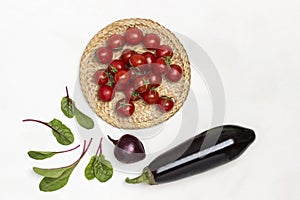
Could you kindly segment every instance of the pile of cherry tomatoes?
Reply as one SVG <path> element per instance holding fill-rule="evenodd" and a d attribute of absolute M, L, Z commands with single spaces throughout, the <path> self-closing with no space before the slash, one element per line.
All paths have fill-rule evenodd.
<path fill-rule="evenodd" d="M 101 64 L 108 64 L 107 68 L 96 71 L 93 78 L 95 82 L 99 85 L 98 96 L 99 100 L 106 102 L 111 101 L 115 95 L 115 91 L 124 93 L 125 97 L 117 102 L 115 108 L 118 115 L 122 117 L 129 117 L 134 113 L 135 107 L 134 102 L 141 99 L 147 104 L 155 104 L 160 111 L 165 112 L 169 112 L 174 107 L 174 100 L 172 97 L 160 96 L 156 89 L 161 85 L 163 78 L 171 82 L 176 82 L 180 80 L 182 76 L 182 68 L 175 64 L 171 64 L 170 61 L 173 54 L 173 50 L 169 45 L 160 45 L 160 37 L 154 33 L 149 33 L 145 35 L 143 33 L 140 29 L 133 27 L 127 29 L 124 35 L 116 34 L 108 38 L 106 42 L 106 47 L 101 47 L 96 50 L 96 57 Z M 134 50 L 128 49 L 123 50 L 124 44 L 131 45 L 135 45 L 142 44 L 144 48 L 142 53 L 135 52 Z M 122 51 L 121 56 L 117 59 L 112 60 L 114 51 Z"/>

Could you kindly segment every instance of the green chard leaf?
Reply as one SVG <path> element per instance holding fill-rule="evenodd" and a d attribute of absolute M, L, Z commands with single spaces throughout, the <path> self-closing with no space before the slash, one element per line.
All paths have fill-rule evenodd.
<path fill-rule="evenodd" d="M 86 115 L 76 108 L 75 113 L 75 117 L 79 125 L 83 127 L 84 128 L 88 129 L 92 129 L 94 127 L 94 123 L 92 119 Z"/>
<path fill-rule="evenodd" d="M 70 129 L 59 120 L 57 119 L 53 119 L 52 121 L 48 122 L 48 125 L 52 127 L 52 132 L 58 142 L 63 145 L 68 145 L 72 144 L 74 140 L 74 136 Z"/>
<path fill-rule="evenodd" d="M 95 156 L 92 156 L 88 164 L 85 169 L 85 177 L 89 180 L 91 180 L 95 178 L 93 166 L 94 166 Z"/>
<path fill-rule="evenodd" d="M 52 129 L 52 132 L 53 134 L 56 138 L 59 143 L 63 145 L 68 145 L 74 142 L 74 138 L 73 134 L 70 129 L 59 120 L 57 119 L 53 119 L 52 121 L 48 122 L 44 122 L 39 120 L 33 119 L 26 119 L 22 121 L 25 122 L 26 122 L 30 121 L 42 124 Z"/>
<path fill-rule="evenodd" d="M 39 175 L 46 177 L 52 178 L 56 178 L 62 175 L 65 171 L 71 169 L 69 168 L 73 168 L 73 165 L 69 166 L 60 168 L 43 168 L 33 167 L 33 171 Z"/>
<path fill-rule="evenodd" d="M 102 154 L 99 155 L 101 156 L 95 156 L 95 159 L 93 167 L 94 174 L 97 179 L 101 182 L 105 182 L 109 180 L 112 177 L 113 173 L 113 168 L 111 164 L 108 160 L 105 160 L 105 156 Z"/>
<path fill-rule="evenodd" d="M 76 166 L 75 164 L 73 167 L 69 168 L 63 172 L 60 176 L 54 178 L 50 177 L 44 177 L 41 181 L 39 185 L 39 189 L 42 191 L 46 192 L 50 192 L 58 190 L 65 186 L 68 182 L 69 178 L 73 171 Z"/>
<path fill-rule="evenodd" d="M 101 182 L 105 182 L 109 180 L 112 177 L 113 173 L 113 168 L 111 164 L 108 160 L 106 160 L 104 155 L 102 153 L 102 142 L 103 138 L 100 138 L 100 140 L 98 148 L 96 154 L 93 156 L 91 158 L 88 164 L 85 169 L 85 177 L 89 180 L 91 180 L 95 178 Z"/>
<path fill-rule="evenodd" d="M 55 155 L 57 153 L 53 152 L 39 151 L 29 151 L 28 154 L 30 158 L 37 160 L 43 160 L 51 157 Z"/>
<path fill-rule="evenodd" d="M 79 147 L 81 146 L 79 145 L 77 145 L 77 146 L 67 150 L 59 151 L 53 152 L 55 151 L 29 151 L 28 153 L 29 157 L 33 158 L 31 159 L 39 160 L 43 160 L 51 157 L 57 154 L 65 153 L 70 152 L 78 148 Z"/>
<path fill-rule="evenodd" d="M 82 152 L 80 156 L 75 162 L 70 165 L 64 167 L 54 168 L 43 168 L 33 167 L 33 171 L 39 175 L 43 176 L 43 178 L 40 183 L 39 186 L 40 191 L 49 192 L 55 191 L 60 189 L 66 185 L 73 171 L 89 149 L 93 139 L 91 138 L 88 144 L 87 144 L 85 139 Z M 51 127 L 53 126 L 59 129 L 62 123 L 61 122 L 55 119 L 48 123 L 35 120 L 34 120 L 29 119 L 24 121 L 36 121 L 44 124 Z M 55 152 L 51 152 L 55 154 L 61 153 L 64 153 L 72 151 L 78 148 L 81 145 L 77 145 L 77 146 L 67 150 Z M 33 155 L 35 156 L 36 154 L 29 153 L 31 154 L 29 155 Z M 39 154 L 42 152 L 36 152 Z M 55 124 L 58 122 L 57 121 L 61 123 Z M 36 156 L 39 158 L 40 155 Z M 35 151 L 30 151 L 33 152 Z"/>
<path fill-rule="evenodd" d="M 75 113 L 75 105 L 73 100 L 66 96 L 67 97 L 63 97 L 61 101 L 61 109 L 65 116 L 69 118 L 73 118 Z"/>
<path fill-rule="evenodd" d="M 67 96 L 63 97 L 61 101 L 61 109 L 65 116 L 69 118 L 73 118 L 75 115 L 76 121 L 77 119 L 78 124 L 84 128 L 88 129 L 92 129 L 94 127 L 94 123 L 92 119 L 83 113 L 78 109 L 76 108 L 75 103 L 69 96 L 68 90 L 66 86 L 66 90 Z"/>

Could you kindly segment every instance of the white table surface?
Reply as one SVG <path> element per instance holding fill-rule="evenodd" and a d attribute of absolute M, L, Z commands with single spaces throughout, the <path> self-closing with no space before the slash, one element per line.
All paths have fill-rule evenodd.
<path fill-rule="evenodd" d="M 249 199 L 299 200 L 300 160 L 299 152 L 300 142 L 300 63 L 299 59 L 300 51 L 300 3 L 296 0 L 272 0 L 186 1 L 154 1 L 150 3 L 139 1 L 62 0 L 58 1 L 11 0 L 0 2 L 0 52 L 1 62 L 0 73 L 1 103 L 0 101 L 1 135 L 0 199 L 57 199 L 143 199 L 216 199 L 245 200 Z M 26 152 L 32 149 L 53 149 L 62 147 L 51 142 L 53 138 L 48 134 L 47 129 L 39 125 L 21 123 L 22 119 L 30 117 L 47 121 L 55 117 L 64 117 L 59 111 L 60 97 L 64 96 L 64 87 L 74 88 L 78 72 L 79 61 L 84 48 L 93 35 L 106 25 L 116 20 L 131 17 L 150 18 L 173 30 L 188 36 L 199 44 L 207 53 L 215 64 L 223 82 L 226 98 L 226 114 L 224 123 L 242 124 L 256 130 L 257 139 L 244 155 L 235 162 L 199 175 L 181 181 L 158 186 L 136 185 L 126 185 L 123 180 L 128 174 L 116 172 L 111 180 L 104 184 L 94 181 L 89 182 L 82 176 L 88 157 L 82 161 L 72 175 L 67 186 L 59 191 L 51 193 L 43 193 L 38 190 L 39 177 L 31 171 L 32 166 L 59 166 L 63 162 L 70 163 L 78 156 L 70 154 L 52 160 L 40 162 L 29 159 Z M 76 138 L 77 144 L 81 140 Z"/>

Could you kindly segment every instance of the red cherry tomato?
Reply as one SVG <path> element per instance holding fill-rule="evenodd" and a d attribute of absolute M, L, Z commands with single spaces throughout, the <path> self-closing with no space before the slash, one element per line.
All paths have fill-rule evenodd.
<path fill-rule="evenodd" d="M 154 54 L 150 52 L 145 52 L 141 55 L 143 55 L 145 59 L 147 64 L 150 64 L 155 62 L 156 60 L 156 58 Z"/>
<path fill-rule="evenodd" d="M 96 52 L 96 55 L 100 63 L 105 64 L 107 64 L 111 62 L 113 55 L 112 51 L 108 48 L 104 47 L 100 47 Z"/>
<path fill-rule="evenodd" d="M 122 52 L 121 59 L 126 65 L 130 65 L 129 60 L 132 55 L 136 54 L 136 52 L 132 50 L 128 49 L 126 49 Z"/>
<path fill-rule="evenodd" d="M 156 56 L 159 57 L 172 57 L 173 53 L 173 51 L 171 47 L 167 45 L 160 45 L 156 51 Z"/>
<path fill-rule="evenodd" d="M 155 89 L 151 88 L 152 89 L 148 90 L 142 94 L 143 99 L 145 103 L 150 104 L 154 104 L 158 101 L 159 97 L 159 95 L 157 91 Z"/>
<path fill-rule="evenodd" d="M 143 55 L 145 59 L 147 64 L 144 66 L 145 71 L 150 71 L 152 69 L 152 65 L 150 65 L 156 61 L 156 59 L 155 55 L 150 52 L 145 52 L 141 55 Z"/>
<path fill-rule="evenodd" d="M 157 49 L 160 45 L 160 38 L 157 34 L 153 33 L 149 33 L 151 34 L 146 34 L 144 38 L 143 39 L 143 44 L 146 49 L 148 49 L 152 50 Z"/>
<path fill-rule="evenodd" d="M 132 101 L 129 101 L 125 99 L 123 99 L 119 100 L 116 104 L 116 105 L 115 109 L 118 115 L 122 117 L 129 117 L 134 113 L 135 107 Z"/>
<path fill-rule="evenodd" d="M 94 73 L 93 78 L 95 82 L 96 83 L 100 85 L 105 85 L 108 81 L 108 75 L 106 71 L 104 70 L 98 70 Z"/>
<path fill-rule="evenodd" d="M 139 66 L 147 64 L 146 63 L 146 61 L 143 55 L 139 54 L 135 54 L 131 56 L 129 60 L 130 65 L 135 67 Z"/>
<path fill-rule="evenodd" d="M 134 86 L 132 85 L 128 85 L 130 86 L 127 86 L 124 92 L 126 99 L 129 99 L 131 101 L 136 101 L 140 99 L 140 94 L 136 91 Z"/>
<path fill-rule="evenodd" d="M 126 68 L 126 67 L 125 63 L 121 60 L 113 60 L 108 67 L 108 72 L 113 75 L 117 73 L 117 72 L 121 70 L 125 70 Z"/>
<path fill-rule="evenodd" d="M 112 100 L 114 97 L 114 92 L 113 88 L 107 85 L 103 85 L 99 88 L 98 92 L 98 96 L 100 100 L 104 102 L 108 102 Z"/>
<path fill-rule="evenodd" d="M 152 65 L 153 72 L 158 75 L 162 75 L 166 74 L 169 70 L 168 63 L 167 63 L 165 58 L 159 57 L 161 58 L 159 58 L 154 62 L 156 63 Z"/>
<path fill-rule="evenodd" d="M 171 64 L 173 65 L 170 65 L 170 69 L 168 73 L 167 73 L 165 77 L 166 77 L 166 79 L 172 82 L 176 82 L 180 80 L 182 75 L 182 68 L 179 66 L 175 64 Z"/>
<path fill-rule="evenodd" d="M 125 39 L 128 44 L 135 45 L 140 44 L 143 39 L 143 33 L 140 29 L 131 27 L 132 28 L 127 29 L 124 35 Z"/>
<path fill-rule="evenodd" d="M 114 76 L 114 79 L 116 84 L 120 84 L 124 85 L 128 84 L 129 80 L 130 82 L 131 76 L 131 75 L 129 71 L 127 70 L 122 70 L 118 71 Z"/>
<path fill-rule="evenodd" d="M 137 76 L 134 80 L 134 86 L 137 92 L 141 94 L 145 92 L 149 89 L 150 86 L 148 85 L 150 84 L 147 76 L 145 75 L 140 75 L 142 76 Z"/>
<path fill-rule="evenodd" d="M 162 76 L 154 73 L 155 72 L 149 72 L 149 74 L 147 75 L 150 85 L 150 87 L 152 87 L 156 88 L 161 85 L 162 81 Z"/>
<path fill-rule="evenodd" d="M 111 49 L 114 50 L 118 50 L 122 48 L 125 44 L 125 40 L 123 36 L 118 34 L 115 34 L 108 38 L 107 42 L 107 46 Z"/>
<path fill-rule="evenodd" d="M 173 109 L 174 104 L 173 100 L 171 98 L 164 96 L 162 97 L 160 97 L 156 103 L 158 109 L 162 112 L 168 112 Z"/>

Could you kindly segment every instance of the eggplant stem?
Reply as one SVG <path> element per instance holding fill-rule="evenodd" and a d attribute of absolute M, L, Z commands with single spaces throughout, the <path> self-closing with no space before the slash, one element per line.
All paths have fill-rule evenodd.
<path fill-rule="evenodd" d="M 139 176 L 135 178 L 131 179 L 127 177 L 125 180 L 127 183 L 132 184 L 145 183 L 151 185 L 155 185 L 157 184 L 151 171 L 148 167 L 145 167 L 142 174 Z"/>
<path fill-rule="evenodd" d="M 130 179 L 128 176 L 125 180 L 127 183 L 134 184 L 143 183 L 147 183 L 147 178 L 143 172 L 141 175 L 135 178 Z"/>

